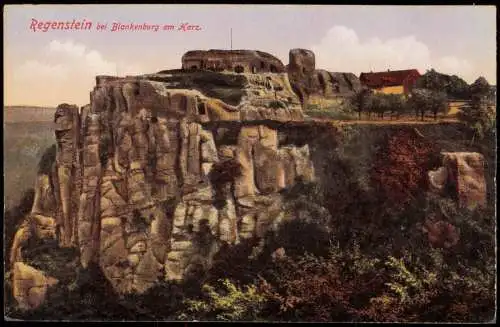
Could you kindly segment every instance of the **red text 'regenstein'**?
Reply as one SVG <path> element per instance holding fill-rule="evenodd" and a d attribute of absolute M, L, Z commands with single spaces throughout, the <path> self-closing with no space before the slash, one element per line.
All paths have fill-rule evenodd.
<path fill-rule="evenodd" d="M 33 18 L 31 20 L 30 29 L 34 32 L 46 32 L 49 30 L 88 30 L 92 29 L 93 22 L 84 19 L 79 21 L 75 19 L 71 21 L 39 21 Z"/>

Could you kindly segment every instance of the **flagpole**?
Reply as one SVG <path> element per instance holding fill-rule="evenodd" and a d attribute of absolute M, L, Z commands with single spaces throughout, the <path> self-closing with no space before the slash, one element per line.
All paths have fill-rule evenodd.
<path fill-rule="evenodd" d="M 232 28 L 230 28 L 230 48 L 232 51 Z"/>

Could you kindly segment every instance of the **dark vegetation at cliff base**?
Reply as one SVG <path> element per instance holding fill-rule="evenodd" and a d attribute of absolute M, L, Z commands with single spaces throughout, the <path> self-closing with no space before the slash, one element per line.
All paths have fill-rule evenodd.
<path fill-rule="evenodd" d="M 285 200 L 284 214 L 287 219 L 276 231 L 269 232 L 262 240 L 250 240 L 220 250 L 208 274 L 179 283 L 163 281 L 142 295 L 117 296 L 97 267 L 87 271 L 78 270 L 77 254 L 41 244 L 31 244 L 26 262 L 59 279 L 61 283 L 50 290 L 47 303 L 32 312 L 17 312 L 7 283 L 7 316 L 14 318 L 52 320 L 223 320 L 268 321 L 490 322 L 495 316 L 495 224 L 493 179 L 495 158 L 493 138 L 485 138 L 472 147 L 458 126 L 434 126 L 420 130 L 423 140 L 410 128 L 403 129 L 347 127 L 332 141 L 331 134 L 317 139 L 312 148 L 312 156 L 325 166 L 317 166 L 319 178 L 329 183 L 298 183 L 283 193 Z M 483 153 L 487 162 L 488 208 L 471 212 L 455 207 L 453 193 L 438 198 L 429 194 L 422 174 L 438 164 L 439 150 L 476 151 Z M 449 228 L 435 235 L 423 231 L 426 218 L 438 214 Z M 238 171 L 238 166 L 229 161 L 217 168 L 212 178 L 223 183 Z M 377 141 L 366 142 L 363 132 Z M 46 261 L 53 262 L 50 266 L 42 265 Z M 453 246 L 443 246 L 448 240 Z"/>

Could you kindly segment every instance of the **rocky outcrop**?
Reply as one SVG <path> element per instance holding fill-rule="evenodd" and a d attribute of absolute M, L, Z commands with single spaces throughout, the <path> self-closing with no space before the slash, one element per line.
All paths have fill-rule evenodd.
<path fill-rule="evenodd" d="M 13 266 L 12 280 L 13 294 L 19 305 L 19 308 L 25 310 L 34 309 L 40 306 L 45 300 L 48 289 L 58 283 L 58 280 L 52 277 L 48 276 L 42 272 L 32 267 L 21 262 L 16 262 Z"/>
<path fill-rule="evenodd" d="M 56 194 L 57 208 L 56 217 L 57 223 L 61 237 L 60 240 L 61 246 L 76 246 L 77 232 L 76 212 L 74 209 L 78 207 L 78 203 L 81 185 L 80 170 L 80 151 L 79 153 L 80 117 L 78 107 L 66 104 L 62 104 L 58 106 L 55 114 L 57 150 L 56 164 L 57 168 L 56 183 Z"/>
<path fill-rule="evenodd" d="M 357 76 L 352 73 L 336 72 L 331 72 L 320 69 L 316 69 L 315 64 L 315 55 L 312 51 L 304 49 L 292 49 L 289 53 L 289 63 L 287 67 L 290 82 L 294 90 L 300 97 L 303 108 L 306 108 L 312 98 L 335 99 L 348 97 L 361 89 L 361 84 Z"/>
<path fill-rule="evenodd" d="M 428 173 L 430 189 L 434 192 L 441 195 L 449 195 L 458 200 L 459 206 L 472 210 L 476 208 L 484 208 L 486 205 L 486 184 L 484 170 L 484 159 L 482 155 L 478 153 L 464 152 L 443 152 L 443 166 Z"/>
<path fill-rule="evenodd" d="M 176 74 L 161 74 L 122 78 L 100 76 L 96 78 L 96 86 L 91 93 L 91 104 L 81 109 L 65 104 L 59 106 L 55 115 L 57 148 L 56 160 L 51 170 L 40 174 L 32 212 L 18 231 L 11 253 L 11 263 L 23 265 L 22 248 L 31 237 L 58 239 L 60 247 L 78 247 L 82 268 L 99 266 L 117 293 L 142 293 L 162 279 L 181 279 L 201 273 L 210 268 L 214 256 L 224 244 L 236 244 L 245 239 L 262 237 L 282 219 L 283 200 L 280 191 L 293 185 L 297 179 L 312 181 L 315 176 L 307 145 L 280 144 L 278 135 L 280 127 L 303 119 L 299 101 L 291 89 L 286 74 L 241 75 L 237 81 L 229 83 L 229 88 L 237 88 L 243 93 L 237 105 L 228 104 L 224 99 L 206 96 L 213 93 L 204 81 L 197 90 L 183 88 L 200 82 L 195 73 L 180 72 Z M 214 81 L 231 81 L 221 73 Z"/>

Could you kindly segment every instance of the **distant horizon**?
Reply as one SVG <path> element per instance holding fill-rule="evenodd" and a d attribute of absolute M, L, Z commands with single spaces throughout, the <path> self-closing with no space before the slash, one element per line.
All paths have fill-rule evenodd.
<path fill-rule="evenodd" d="M 334 72 L 350 72 L 358 76 L 363 72 L 378 72 L 390 70 L 416 69 L 422 74 L 432 68 L 441 73 L 459 76 L 469 84 L 482 75 L 492 85 L 496 85 L 496 6 L 445 6 L 273 5 L 59 5 L 6 5 L 4 9 L 4 104 L 11 106 L 37 106 L 54 107 L 61 103 L 70 103 L 82 106 L 90 102 L 90 95 L 97 75 L 131 76 L 181 68 L 181 57 L 186 51 L 218 49 L 249 49 L 270 53 L 287 65 L 289 50 L 295 48 L 309 49 L 316 54 L 316 68 Z M 156 30 L 112 30 L 115 23 L 130 26 L 137 24 L 157 26 Z M 90 21 L 93 29 L 76 27 L 88 26 Z M 172 28 L 186 25 L 183 30 Z"/>

